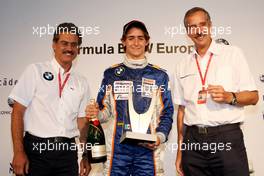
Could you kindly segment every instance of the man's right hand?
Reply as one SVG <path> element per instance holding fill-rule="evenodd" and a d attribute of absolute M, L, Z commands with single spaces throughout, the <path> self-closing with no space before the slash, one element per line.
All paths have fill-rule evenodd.
<path fill-rule="evenodd" d="M 179 149 L 178 148 L 177 155 L 175 165 L 176 166 L 176 170 L 179 176 L 184 176 L 184 174 L 182 168 L 182 151 Z"/>
<path fill-rule="evenodd" d="M 87 158 L 82 158 L 81 162 L 80 163 L 80 172 L 79 176 L 88 176 L 91 170 L 91 165 L 88 160 Z"/>
<path fill-rule="evenodd" d="M 99 107 L 97 103 L 93 103 L 95 104 L 88 104 L 86 107 L 86 111 L 85 109 L 86 114 L 86 118 L 89 119 L 93 118 L 98 117 L 99 109 Z"/>
<path fill-rule="evenodd" d="M 27 157 L 27 156 L 24 151 L 19 152 L 15 153 L 13 158 L 12 165 L 14 173 L 19 176 L 24 176 L 22 175 L 28 174 L 29 166 L 29 161 Z"/>

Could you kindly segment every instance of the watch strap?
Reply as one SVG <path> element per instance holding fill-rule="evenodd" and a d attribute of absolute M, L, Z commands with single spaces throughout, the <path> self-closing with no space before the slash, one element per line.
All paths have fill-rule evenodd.
<path fill-rule="evenodd" d="M 233 97 L 230 103 L 228 104 L 232 105 L 236 105 L 237 104 L 237 100 L 236 96 L 234 92 L 231 92 L 233 96 Z"/>

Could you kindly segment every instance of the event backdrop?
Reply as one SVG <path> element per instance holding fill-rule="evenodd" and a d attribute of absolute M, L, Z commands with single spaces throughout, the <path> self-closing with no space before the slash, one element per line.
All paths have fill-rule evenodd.
<path fill-rule="evenodd" d="M 99 0 L 95 1 L 51 0 L 40 1 L 28 0 L 0 0 L 0 20 L 1 24 L 0 31 L 1 40 L 0 45 L 1 50 L 0 73 L 0 147 L 0 176 L 12 175 L 9 164 L 12 160 L 12 146 L 10 130 L 10 117 L 11 109 L 7 104 L 7 97 L 13 87 L 17 82 L 22 72 L 28 64 L 52 59 L 53 53 L 51 47 L 54 28 L 62 22 L 73 22 L 82 29 L 84 35 L 82 48 L 75 64 L 78 70 L 88 78 L 92 92 L 92 96 L 95 98 L 102 78 L 103 70 L 116 63 L 122 62 L 123 52 L 120 42 L 123 25 L 130 20 L 137 19 L 145 22 L 151 37 L 151 51 L 148 55 L 149 62 L 156 64 L 166 69 L 170 75 L 178 61 L 187 57 L 192 47 L 192 42 L 186 37 L 183 25 L 183 18 L 185 11 L 195 6 L 202 6 L 210 12 L 214 27 L 213 32 L 214 39 L 223 38 L 231 44 L 239 46 L 245 54 L 259 90 L 260 99 L 257 107 L 246 107 L 246 120 L 243 127 L 250 167 L 254 169 L 254 174 L 258 176 L 264 176 L 263 163 L 264 154 L 263 149 L 264 141 L 262 135 L 264 134 L 263 121 L 264 108 L 263 103 L 264 72 L 263 67 L 264 63 L 263 42 L 264 15 L 263 11 L 264 1 L 258 0 L 251 1 L 247 0 L 224 0 L 220 1 L 214 0 L 135 0 L 131 1 L 125 0 Z M 165 168 L 166 176 L 172 176 L 176 175 L 174 164 L 175 162 L 177 136 L 175 118 L 174 125 L 166 148 L 165 159 Z M 100 166 L 96 166 L 91 175 L 100 175 Z"/>

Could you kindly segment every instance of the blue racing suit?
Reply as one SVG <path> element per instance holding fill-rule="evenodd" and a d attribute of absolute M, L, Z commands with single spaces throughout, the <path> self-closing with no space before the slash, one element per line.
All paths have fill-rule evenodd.
<path fill-rule="evenodd" d="M 131 68 L 123 63 L 111 67 L 105 70 L 103 80 L 98 94 L 97 101 L 100 109 L 99 118 L 102 123 L 106 137 L 107 155 L 108 158 L 106 163 L 104 163 L 104 175 L 125 175 L 140 175 L 144 176 L 151 175 L 164 175 L 162 157 L 161 159 L 162 145 L 161 145 L 154 151 L 139 145 L 133 145 L 125 143 L 120 143 L 120 139 L 124 130 L 132 130 L 128 116 L 128 86 L 133 86 L 133 102 L 135 111 L 139 114 L 141 114 L 147 111 L 151 102 L 153 93 L 152 88 L 156 86 L 159 91 L 155 94 L 156 98 L 154 111 L 152 115 L 151 122 L 149 126 L 148 133 L 156 133 L 160 138 L 163 144 L 167 139 L 172 126 L 173 119 L 172 119 L 174 110 L 171 95 L 169 84 L 169 78 L 166 72 L 162 69 L 151 64 L 147 64 L 144 68 Z"/>

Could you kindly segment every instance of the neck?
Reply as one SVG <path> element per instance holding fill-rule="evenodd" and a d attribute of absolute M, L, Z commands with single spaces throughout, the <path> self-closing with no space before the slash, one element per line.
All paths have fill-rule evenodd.
<path fill-rule="evenodd" d="M 139 56 L 138 57 L 134 57 L 130 55 L 126 54 L 126 57 L 131 60 L 140 60 L 145 59 L 145 55 Z"/>
<path fill-rule="evenodd" d="M 62 62 L 58 59 L 56 59 L 60 66 L 64 69 L 64 73 L 67 73 L 70 69 L 72 65 L 72 62 L 68 62 L 70 63 L 66 62 L 68 63 Z"/>
<path fill-rule="evenodd" d="M 70 69 L 72 65 L 73 64 L 68 64 L 63 66 L 61 65 L 64 70 L 64 73 L 67 73 Z"/>
<path fill-rule="evenodd" d="M 212 40 L 211 38 L 210 42 L 206 43 L 204 46 L 196 46 L 197 50 L 197 52 L 199 55 L 199 56 L 203 57 L 206 53 L 209 48 L 212 41 Z"/>

